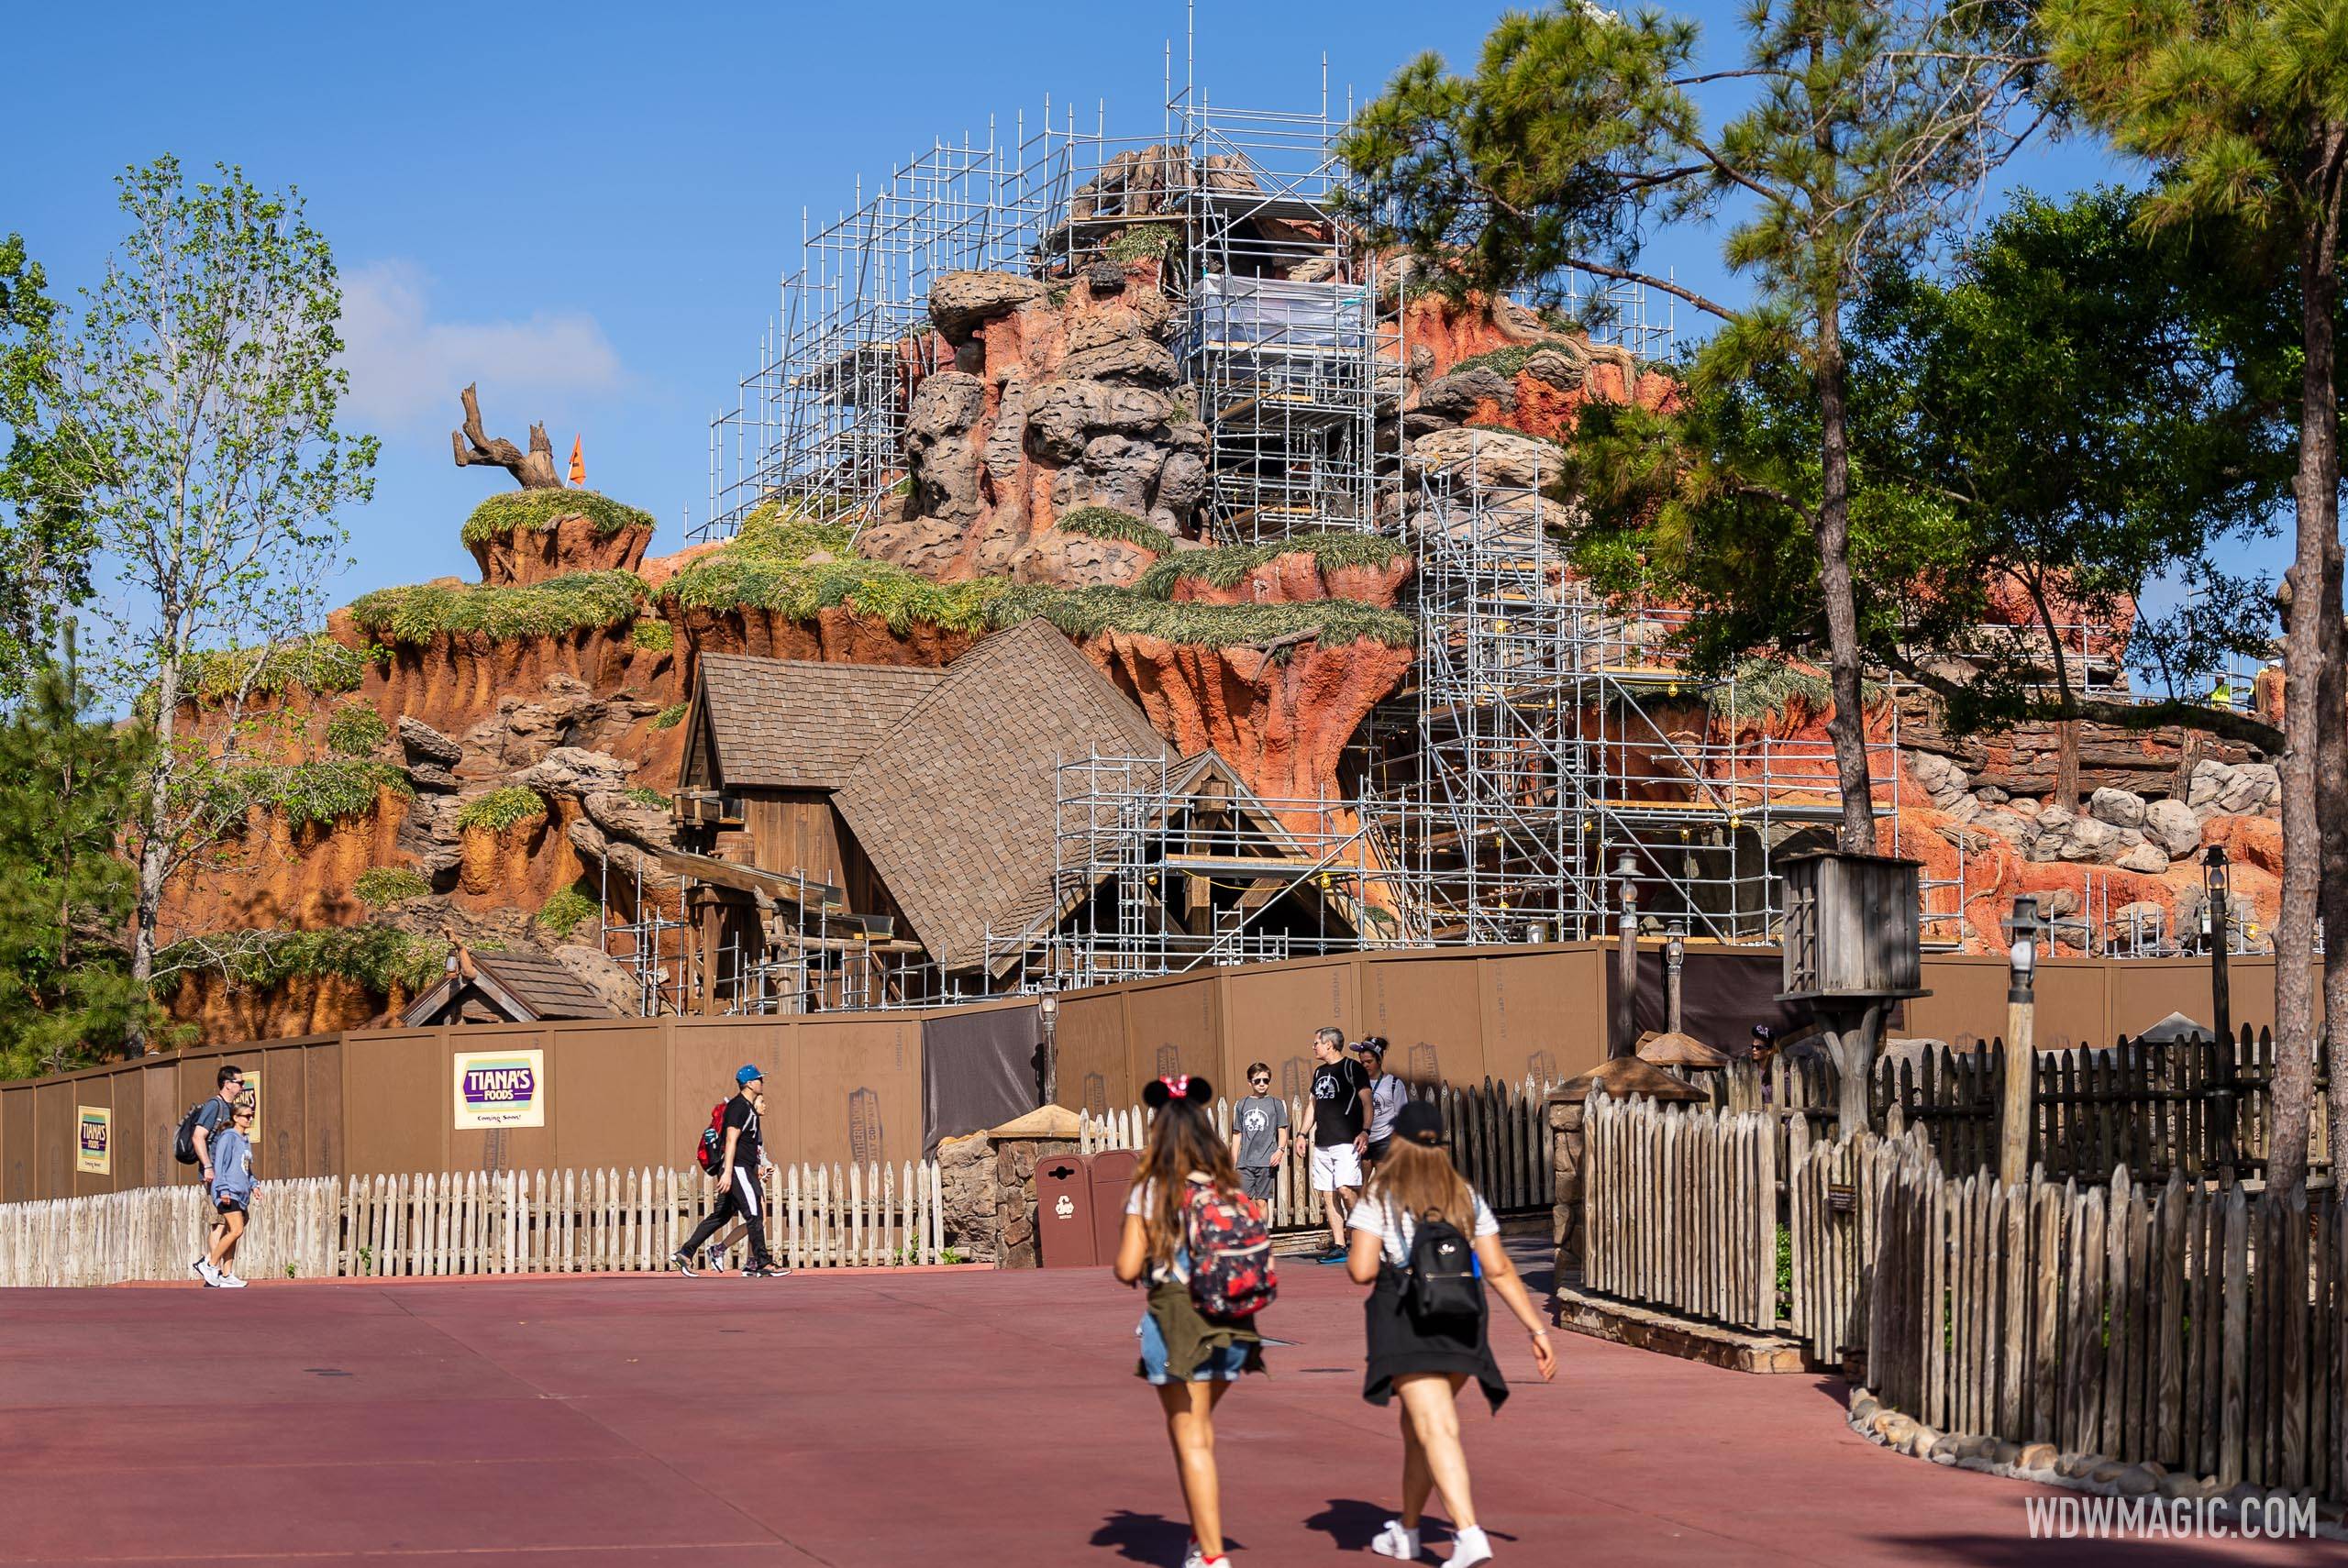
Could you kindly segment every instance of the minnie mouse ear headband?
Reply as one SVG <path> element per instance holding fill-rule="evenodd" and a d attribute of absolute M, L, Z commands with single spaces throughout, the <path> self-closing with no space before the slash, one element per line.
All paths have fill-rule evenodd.
<path fill-rule="evenodd" d="M 1177 1098 L 1202 1106 L 1211 1103 L 1213 1092 L 1211 1083 L 1202 1076 L 1177 1075 L 1158 1077 L 1145 1085 L 1142 1095 L 1143 1103 L 1153 1110 Z"/>

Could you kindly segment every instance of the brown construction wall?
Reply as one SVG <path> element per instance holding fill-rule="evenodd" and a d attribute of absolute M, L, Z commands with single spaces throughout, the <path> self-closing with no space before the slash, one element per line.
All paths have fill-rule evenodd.
<path fill-rule="evenodd" d="M 212 1091 L 218 1064 L 234 1060 L 261 1081 L 260 1173 L 272 1176 L 682 1165 L 741 1064 L 761 1066 L 769 1082 L 768 1146 L 777 1161 L 903 1161 L 922 1156 L 922 1011 L 780 1019 L 695 1018 L 374 1031 L 220 1046 L 0 1087 L 0 1200 L 81 1195 L 193 1179 L 169 1151 L 179 1117 Z M 1603 1059 L 1610 949 L 1592 943 L 1531 947 L 1385 953 L 1311 959 L 1141 981 L 1063 995 L 1056 1025 L 1061 1102 L 1100 1113 L 1135 1104 L 1149 1077 L 1174 1071 L 1208 1075 L 1221 1092 L 1238 1092 L 1249 1061 L 1269 1062 L 1279 1093 L 1301 1096 L 1310 1082 L 1312 1032 L 1324 1023 L 1390 1040 L 1390 1065 L 1413 1081 L 1570 1077 Z M 2176 1011 L 2210 1018 L 2208 961 L 2060 959 L 2040 965 L 2036 1034 L 2042 1049 L 2107 1043 Z M 1923 963 L 1930 996 L 1908 1002 L 1902 1033 L 1967 1044 L 2004 1032 L 2008 971 L 2001 957 L 1930 955 Z M 451 1106 L 455 1053 L 510 1049 L 546 1052 L 544 1127 L 457 1131 Z M 2235 1024 L 2272 1024 L 2273 960 L 2245 955 L 2231 965 Z M 75 1126 L 83 1105 L 109 1107 L 113 1115 L 111 1174 L 75 1171 Z"/>

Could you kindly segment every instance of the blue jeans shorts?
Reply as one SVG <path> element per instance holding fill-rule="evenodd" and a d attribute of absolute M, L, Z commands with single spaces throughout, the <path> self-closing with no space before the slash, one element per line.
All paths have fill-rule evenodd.
<path fill-rule="evenodd" d="M 1168 1351 L 1161 1332 L 1153 1316 L 1145 1309 L 1136 1331 L 1143 1375 L 1149 1384 L 1161 1386 L 1179 1381 L 1200 1382 L 1231 1382 L 1238 1380 L 1249 1359 L 1249 1346 L 1238 1343 L 1213 1351 L 1183 1378 L 1170 1375 L 1167 1362 Z"/>

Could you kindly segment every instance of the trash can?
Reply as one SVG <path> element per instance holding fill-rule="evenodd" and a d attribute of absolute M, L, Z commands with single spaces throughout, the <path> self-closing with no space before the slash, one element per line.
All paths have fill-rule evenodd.
<path fill-rule="evenodd" d="M 1085 1157 L 1059 1154 L 1038 1159 L 1035 1171 L 1038 1259 L 1041 1267 L 1089 1266 L 1097 1263 L 1091 1174 Z"/>
<path fill-rule="evenodd" d="M 1103 1264 L 1113 1262 L 1117 1253 L 1132 1176 L 1139 1158 L 1136 1151 L 1123 1150 L 1100 1152 L 1090 1157 L 1091 1198 L 1097 1260 Z"/>

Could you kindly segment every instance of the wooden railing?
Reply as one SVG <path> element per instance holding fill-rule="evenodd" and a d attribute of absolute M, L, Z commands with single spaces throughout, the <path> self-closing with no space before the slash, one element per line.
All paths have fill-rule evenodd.
<path fill-rule="evenodd" d="M 1456 1166 L 1496 1211 L 1519 1213 L 1548 1208 L 1554 1201 L 1554 1134 L 1543 1109 L 1552 1083 L 1529 1077 L 1515 1084 L 1416 1087 L 1413 1097 L 1434 1101 L 1443 1111 L 1448 1149 Z M 1325 1223 L 1318 1196 L 1311 1191 L 1309 1157 L 1286 1148 L 1277 1169 L 1272 1220 L 1275 1230 L 1307 1230 Z M 1137 1105 L 1097 1118 L 1087 1113 L 1081 1117 L 1080 1152 L 1139 1148 L 1147 1125 L 1147 1110 Z M 1219 1132 L 1231 1135 L 1232 1103 L 1220 1098 L 1213 1107 Z M 1290 1099 L 1290 1132 L 1302 1126 L 1303 1099 Z"/>
<path fill-rule="evenodd" d="M 1589 1100 L 1585 1118 L 1583 1286 L 1616 1297 L 1765 1332 L 1778 1323 L 1778 1180 L 1775 1129 L 1767 1118 L 1753 1113 L 1725 1113 L 1637 1099 L 1624 1103 L 1600 1096 Z"/>
<path fill-rule="evenodd" d="M 2348 1501 L 2348 1208 L 2335 1190 L 2288 1198 L 2188 1185 L 2180 1176 L 2149 1191 L 2116 1170 L 2106 1187 L 2042 1180 L 2003 1187 L 1990 1175 L 1950 1176 L 1915 1146 L 1877 1144 L 1861 1154 L 1862 1181 L 1879 1210 L 1866 1320 L 1866 1379 L 1880 1401 L 1941 1431 L 2032 1442 L 2238 1483 Z"/>
<path fill-rule="evenodd" d="M 713 1185 L 697 1170 L 640 1168 L 298 1179 L 259 1183 L 237 1268 L 248 1279 L 657 1272 L 716 1201 Z M 0 1286 L 72 1286 L 191 1278 L 212 1213 L 198 1188 L 186 1185 L 84 1198 L 0 1205 Z M 792 1165 L 773 1171 L 765 1183 L 768 1243 L 780 1261 L 803 1268 L 931 1264 L 946 1259 L 938 1165 L 908 1162 L 901 1165 Z"/>
<path fill-rule="evenodd" d="M 2230 1143 L 2237 1174 L 2263 1171 L 2271 1132 L 2275 1049 L 2271 1032 L 2244 1030 L 2230 1049 L 2205 1038 L 2151 1043 L 2121 1037 L 2112 1047 L 2035 1052 L 2031 1157 L 2052 1178 L 2099 1183 L 2122 1165 L 2140 1182 L 2159 1182 L 2176 1170 L 2196 1180 L 2218 1176 Z M 1996 1166 L 2006 1047 L 1995 1040 L 1972 1052 L 1943 1046 L 1884 1056 L 1875 1066 L 1869 1094 L 1871 1130 L 1888 1136 L 1922 1127 L 1944 1171 L 1961 1173 Z M 1790 1161 L 1791 1123 L 1806 1122 L 1812 1143 L 1835 1136 L 1840 1077 L 1823 1057 L 1780 1058 L 1761 1069 L 1740 1060 L 1722 1069 L 1680 1073 L 1722 1110 L 1771 1111 L 1785 1122 L 1778 1151 Z M 2319 1172 L 2330 1165 L 2326 1118 L 2316 1115 L 2311 1157 Z M 2318 1061 L 2315 1102 L 2321 1104 L 2329 1081 L 2327 1066 Z"/>

